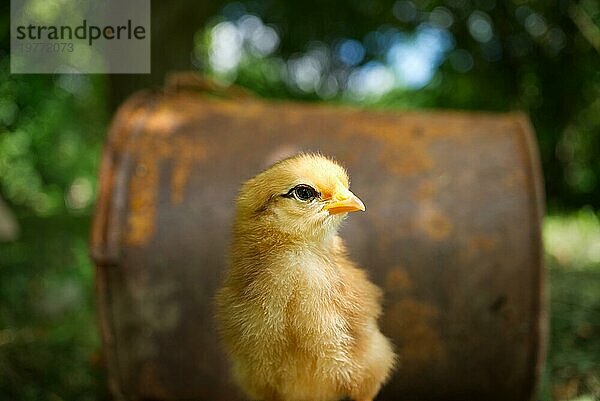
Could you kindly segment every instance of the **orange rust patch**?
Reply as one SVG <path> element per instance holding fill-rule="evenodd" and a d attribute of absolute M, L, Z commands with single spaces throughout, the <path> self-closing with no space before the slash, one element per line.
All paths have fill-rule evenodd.
<path fill-rule="evenodd" d="M 144 107 L 132 108 L 134 109 L 125 108 L 119 111 L 116 117 L 112 128 L 116 133 L 110 136 L 110 142 L 111 147 L 119 151 L 126 148 L 132 131 L 135 131 L 138 125 L 143 124 L 144 119 L 147 115 L 147 111 Z"/>
<path fill-rule="evenodd" d="M 422 122 L 414 119 L 408 118 L 405 126 L 399 126 L 400 120 L 392 114 L 387 113 L 373 114 L 368 115 L 362 114 L 349 114 L 348 118 L 351 122 L 340 126 L 340 135 L 355 135 L 359 133 L 380 138 L 386 146 L 382 148 L 379 159 L 382 165 L 392 173 L 404 177 L 419 174 L 432 169 L 435 165 L 435 160 L 429 152 L 430 145 L 440 137 L 457 140 L 463 140 L 465 136 L 458 133 L 466 131 L 460 124 L 447 125 L 448 119 L 437 119 L 436 122 L 427 121 L 426 128 Z"/>
<path fill-rule="evenodd" d="M 421 206 L 418 216 L 417 226 L 428 236 L 435 240 L 442 240 L 448 237 L 451 233 L 453 229 L 453 225 L 449 217 L 432 204 L 429 201 Z"/>
<path fill-rule="evenodd" d="M 401 365 L 410 366 L 414 368 L 433 363 L 441 358 L 445 356 L 445 349 L 442 338 L 439 334 L 433 327 L 432 321 L 438 317 L 439 313 L 436 308 L 426 303 L 420 302 L 411 298 L 405 298 L 391 305 L 385 315 L 384 322 L 386 327 L 398 342 L 398 354 L 401 361 Z"/>
<path fill-rule="evenodd" d="M 157 164 L 147 160 L 138 163 L 136 170 L 131 179 L 129 190 L 130 197 L 128 223 L 129 230 L 126 239 L 127 243 L 134 245 L 140 245 L 146 243 L 154 231 L 155 227 L 156 203 L 158 183 L 158 169 Z"/>
<path fill-rule="evenodd" d="M 161 107 L 150 114 L 145 124 L 146 130 L 154 133 L 155 134 L 160 134 L 167 135 L 175 129 L 177 125 L 181 124 L 181 116 L 171 108 Z"/>
<path fill-rule="evenodd" d="M 171 179 L 171 202 L 178 204 L 183 200 L 184 190 L 188 180 L 192 165 L 196 161 L 203 159 L 207 156 L 207 153 L 205 145 L 196 141 L 189 143 L 182 137 L 178 137 L 175 143 L 175 147 L 177 154 L 172 154 L 171 157 L 175 162 Z M 175 158 L 178 154 L 179 158 Z"/>
<path fill-rule="evenodd" d="M 170 161 L 172 165 L 170 181 L 170 199 L 172 203 L 177 204 L 183 200 L 185 187 L 193 164 L 204 159 L 208 155 L 205 143 L 195 136 L 172 135 L 171 129 L 176 129 L 178 125 L 178 119 L 175 114 L 164 111 L 159 111 L 158 116 L 150 119 L 152 128 L 144 125 L 145 130 L 132 138 L 126 147 L 125 151 L 131 154 L 136 162 L 136 171 L 131 177 L 129 185 L 129 205 L 128 228 L 125 240 L 129 245 L 139 246 L 147 243 L 154 234 L 157 209 L 156 203 L 160 187 L 159 176 L 160 166 L 163 162 Z"/>
<path fill-rule="evenodd" d="M 405 270 L 398 266 L 393 268 L 387 273 L 385 283 L 385 287 L 388 293 L 394 293 L 406 291 L 412 289 L 413 284 L 410 278 Z"/>
<path fill-rule="evenodd" d="M 400 354 L 406 360 L 414 361 L 417 365 L 430 363 L 431 361 L 439 359 L 443 354 L 444 349 L 442 340 L 438 333 L 430 326 L 430 320 L 437 318 L 438 312 L 435 308 L 429 305 L 409 299 L 405 299 L 397 305 L 398 312 L 401 316 L 400 323 L 402 334 L 401 339 Z"/>
<path fill-rule="evenodd" d="M 499 240 L 496 235 L 479 234 L 471 237 L 469 241 L 470 243 L 469 247 L 474 248 L 480 249 L 484 251 L 488 251 L 492 250 L 496 248 L 499 242 Z"/>
<path fill-rule="evenodd" d="M 344 124 L 340 126 L 344 134 L 355 134 L 359 132 L 384 139 L 385 146 L 382 150 L 379 156 L 379 161 L 387 169 L 394 174 L 401 176 L 407 176 L 417 174 L 430 169 L 434 166 L 434 162 L 428 152 L 428 148 L 430 141 L 430 137 L 426 135 L 412 136 L 408 135 L 404 135 L 404 130 L 399 129 L 395 124 L 391 124 L 386 121 L 381 121 L 373 116 L 373 118 L 353 118 L 351 124 Z"/>
<path fill-rule="evenodd" d="M 438 192 L 438 184 L 436 181 L 429 179 L 430 180 L 425 180 L 419 183 L 416 191 L 415 196 L 416 200 L 422 201 L 427 200 L 431 200 Z"/>
<path fill-rule="evenodd" d="M 489 234 L 479 234 L 468 237 L 466 246 L 462 246 L 458 256 L 466 263 L 472 263 L 473 260 L 479 257 L 486 257 L 489 252 L 493 251 L 497 248 L 500 241 L 497 235 Z"/>
<path fill-rule="evenodd" d="M 384 330 L 395 339 L 400 363 L 400 370 L 404 366 L 419 369 L 431 364 L 445 357 L 446 352 L 443 340 L 435 328 L 435 321 L 439 316 L 439 310 L 431 304 L 414 299 L 411 295 L 413 283 L 408 273 L 402 267 L 398 266 L 391 269 L 386 277 L 386 288 L 394 301 L 385 311 L 382 321 Z"/>

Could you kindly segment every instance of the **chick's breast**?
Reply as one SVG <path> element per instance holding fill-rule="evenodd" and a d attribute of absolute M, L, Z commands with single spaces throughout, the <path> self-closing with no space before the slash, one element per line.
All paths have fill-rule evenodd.
<path fill-rule="evenodd" d="M 242 286 L 237 286 L 232 282 L 224 287 L 218 297 L 223 335 L 231 356 L 235 378 L 254 399 L 262 399 L 277 388 L 277 394 L 286 394 L 284 400 L 313 400 L 334 401 L 346 396 L 365 393 L 374 395 L 387 376 L 394 360 L 394 354 L 388 341 L 379 331 L 376 320 L 380 312 L 379 302 L 380 290 L 367 279 L 364 272 L 339 255 L 326 257 L 305 251 L 300 263 L 294 251 L 264 265 L 287 266 L 284 270 L 266 268 Z"/>

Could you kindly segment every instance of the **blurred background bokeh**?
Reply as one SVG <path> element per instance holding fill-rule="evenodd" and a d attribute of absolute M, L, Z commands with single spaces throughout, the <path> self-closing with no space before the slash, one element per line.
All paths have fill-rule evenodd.
<path fill-rule="evenodd" d="M 551 323 L 549 354 L 539 394 L 539 400 L 600 400 L 600 29 L 600 3 L 595 0 L 399 0 L 295 1 L 253 0 L 240 2 L 179 0 L 152 2 L 152 75 L 10 75 L 9 70 L 9 1 L 0 4 L 0 266 L 0 400 L 108 400 L 93 299 L 94 273 L 86 245 L 96 195 L 99 160 L 109 118 L 118 104 L 138 88 L 160 85 L 166 72 L 173 70 L 198 70 L 221 85 L 239 85 L 261 97 L 354 105 L 358 107 L 399 110 L 432 108 L 495 111 L 524 111 L 529 115 L 537 132 L 545 178 L 547 213 L 543 227 L 550 288 Z M 64 0 L 30 0 L 37 11 L 51 21 L 64 5 Z"/>

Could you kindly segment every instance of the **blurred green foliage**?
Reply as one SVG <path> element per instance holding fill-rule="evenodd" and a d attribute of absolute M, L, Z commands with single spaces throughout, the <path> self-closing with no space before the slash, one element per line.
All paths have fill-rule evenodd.
<path fill-rule="evenodd" d="M 93 192 L 104 128 L 107 120 L 102 80 L 79 75 L 68 75 L 52 77 L 40 76 L 17 76 L 9 74 L 9 60 L 4 56 L 0 61 L 0 187 L 2 196 L 18 211 L 41 216 L 47 216 L 65 213 L 68 209 L 73 212 L 87 209 L 93 202 Z"/>
<path fill-rule="evenodd" d="M 69 213 L 87 213 L 94 200 L 95 181 L 103 135 L 108 119 L 105 95 L 105 77 L 78 74 L 66 75 L 20 75 L 10 74 L 9 42 L 9 2 L 4 2 L 0 8 L 0 35 L 0 194 L 20 214 L 42 216 L 51 216 Z"/>
<path fill-rule="evenodd" d="M 399 108 L 450 108 L 500 111 L 523 110 L 531 116 L 539 140 L 551 213 L 546 220 L 544 232 L 550 276 L 551 329 L 549 358 L 540 399 L 600 399 L 600 224 L 596 213 L 600 205 L 600 77 L 599 45 L 600 5 L 597 1 L 485 0 L 387 0 L 334 2 L 307 0 L 301 2 L 254 0 L 243 2 L 222 2 L 222 11 L 204 26 L 199 25 L 191 64 L 222 82 L 242 85 L 264 97 L 350 103 L 368 107 Z M 110 89 L 104 76 L 9 75 L 9 2 L 0 4 L 0 195 L 16 214 L 22 230 L 18 240 L 0 244 L 0 400 L 98 400 L 107 398 L 93 304 L 93 267 L 87 255 L 87 238 L 94 199 L 100 152 L 109 115 L 106 98 Z M 406 47 L 417 42 L 423 31 L 448 44 L 433 55 L 434 74 L 419 87 L 401 82 L 376 93 L 353 90 L 352 73 L 379 71 L 373 87 L 389 85 L 390 72 L 396 73 L 390 49 L 396 39 Z M 248 34 L 254 16 L 260 20 L 262 42 L 238 37 L 239 51 L 215 64 L 215 27 L 226 27 L 225 34 Z M 269 46 L 275 32 L 276 44 Z"/>
<path fill-rule="evenodd" d="M 100 354 L 100 344 L 93 306 L 93 266 L 88 256 L 87 239 L 94 200 L 100 153 L 108 118 L 105 95 L 105 77 L 80 75 L 13 75 L 9 73 L 8 2 L 3 2 L 0 8 L 0 151 L 0 199 L 4 199 L 17 217 L 21 232 L 17 240 L 0 244 L 0 400 L 97 400 L 106 398 L 106 387 Z"/>
<path fill-rule="evenodd" d="M 43 400 L 100 400 L 108 398 L 100 351 L 99 333 L 93 308 L 93 279 L 94 269 L 88 256 L 87 243 L 89 216 L 67 216 L 63 214 L 52 217 L 29 217 L 20 219 L 22 231 L 20 240 L 9 243 L 0 243 L 0 400 L 38 401 Z"/>

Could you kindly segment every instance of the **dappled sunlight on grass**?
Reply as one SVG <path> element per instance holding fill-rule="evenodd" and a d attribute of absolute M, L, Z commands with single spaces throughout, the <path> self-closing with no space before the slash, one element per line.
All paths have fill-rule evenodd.
<path fill-rule="evenodd" d="M 580 211 L 568 216 L 557 215 L 551 216 L 547 216 L 545 220 L 543 233 L 545 246 L 548 257 L 552 259 L 552 265 L 559 268 L 579 270 L 586 269 L 600 269 L 600 218 L 591 210 L 585 208 Z"/>

